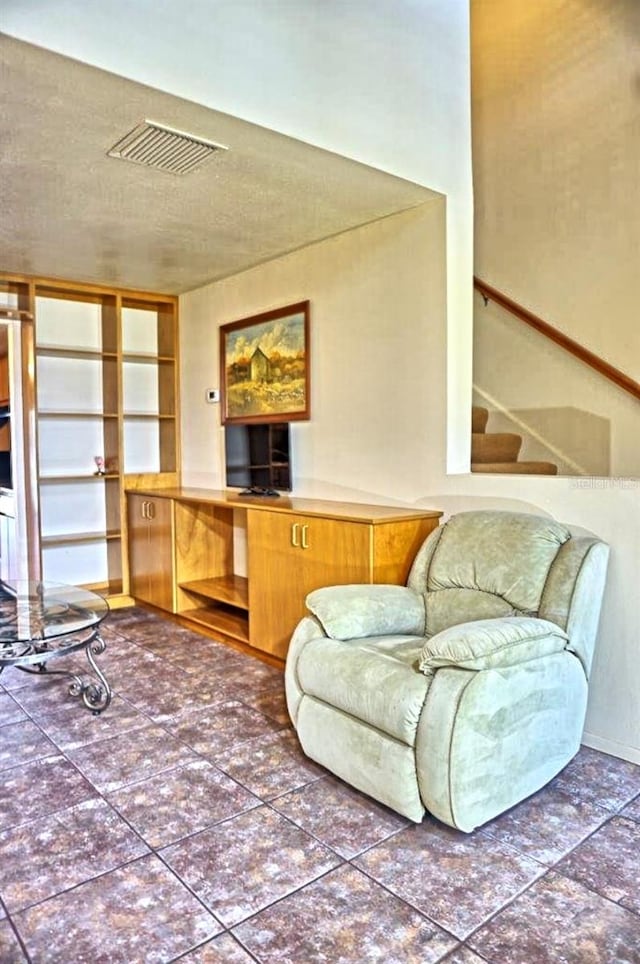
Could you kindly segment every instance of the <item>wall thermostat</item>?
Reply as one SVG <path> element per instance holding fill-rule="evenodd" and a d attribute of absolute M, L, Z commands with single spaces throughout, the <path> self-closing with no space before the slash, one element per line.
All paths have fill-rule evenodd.
<path fill-rule="evenodd" d="M 206 401 L 209 403 L 216 403 L 220 401 L 220 390 L 211 388 L 206 390 Z"/>

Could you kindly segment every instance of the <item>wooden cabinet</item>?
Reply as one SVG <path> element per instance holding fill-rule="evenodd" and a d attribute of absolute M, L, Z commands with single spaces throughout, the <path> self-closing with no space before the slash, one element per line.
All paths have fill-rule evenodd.
<path fill-rule="evenodd" d="M 321 518 L 305 515 L 249 511 L 248 523 L 249 604 L 251 639 L 265 651 L 284 657 L 292 629 L 305 611 L 304 600 L 309 591 L 323 586 L 345 583 L 372 583 L 370 560 L 370 543 L 371 527 L 362 522 Z"/>
<path fill-rule="evenodd" d="M 175 611 L 174 596 L 174 542 L 173 501 L 129 494 L 128 503 L 129 556 L 131 591 L 136 598 L 171 612 Z"/>
<path fill-rule="evenodd" d="M 174 583 L 174 611 L 217 632 L 221 637 L 241 641 L 283 660 L 292 631 L 305 611 L 304 599 L 311 590 L 327 585 L 353 583 L 405 583 L 412 560 L 426 536 L 438 525 L 440 512 L 313 500 L 244 498 L 228 493 L 194 489 L 169 489 L 129 494 L 130 556 L 131 573 L 145 570 L 144 560 L 136 561 L 144 543 L 136 537 L 132 527 L 141 502 L 149 498 L 173 507 L 172 539 L 175 564 L 166 562 Z M 237 573 L 234 559 L 234 546 L 240 533 L 246 533 L 247 574 Z M 133 595 L 150 603 L 153 599 L 136 591 L 137 581 L 133 581 Z M 170 609 L 169 605 L 154 602 L 161 608 Z"/>

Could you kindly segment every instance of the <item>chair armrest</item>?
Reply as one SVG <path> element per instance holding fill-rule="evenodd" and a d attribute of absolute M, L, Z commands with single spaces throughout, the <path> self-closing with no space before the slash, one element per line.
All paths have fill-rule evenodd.
<path fill-rule="evenodd" d="M 327 587 L 311 592 L 306 599 L 307 607 L 319 621 L 329 638 L 344 640 L 374 636 L 399 635 L 423 636 L 425 629 L 425 608 L 423 596 L 404 586 L 372 584 Z"/>
<path fill-rule="evenodd" d="M 534 617 L 503 617 L 463 623 L 449 628 L 433 636 L 424 645 L 418 666 L 425 675 L 430 676 L 441 666 L 455 666 L 470 670 L 481 670 L 509 667 L 565 650 L 568 640 L 567 634 L 555 623 Z"/>

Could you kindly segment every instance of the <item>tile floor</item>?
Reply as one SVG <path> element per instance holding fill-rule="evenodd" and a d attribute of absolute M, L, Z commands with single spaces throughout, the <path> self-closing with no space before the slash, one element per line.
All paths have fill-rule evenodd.
<path fill-rule="evenodd" d="M 33 678 L 12 669 L 0 675 L 0 962 L 46 964 L 186 962 L 290 962 L 296 964 L 351 962 L 482 964 L 640 962 L 640 767 L 585 748 L 549 787 L 476 833 L 462 835 L 428 818 L 418 827 L 345 786 L 300 754 L 286 714 L 280 671 L 139 609 L 112 612 L 105 629 L 108 648 L 101 658 L 117 695 L 104 716 L 94 717 L 69 696 L 64 678 Z"/>

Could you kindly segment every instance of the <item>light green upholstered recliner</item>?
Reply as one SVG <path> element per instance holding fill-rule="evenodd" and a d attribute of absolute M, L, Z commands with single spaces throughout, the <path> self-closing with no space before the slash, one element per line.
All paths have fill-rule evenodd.
<path fill-rule="evenodd" d="M 335 586 L 317 590 L 306 597 L 310 614 L 298 624 L 290 644 L 285 675 L 288 708 L 304 752 L 345 781 L 414 821 L 420 821 L 426 810 L 449 825 L 469 832 L 542 787 L 569 762 L 579 748 L 586 708 L 588 680 L 608 560 L 608 547 L 594 536 L 545 518 L 512 512 L 478 511 L 457 514 L 427 538 L 413 564 L 406 587 L 389 585 Z"/>

